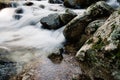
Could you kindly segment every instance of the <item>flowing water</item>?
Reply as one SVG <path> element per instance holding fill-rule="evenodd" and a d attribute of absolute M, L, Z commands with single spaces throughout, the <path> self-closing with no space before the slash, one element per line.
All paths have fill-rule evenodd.
<path fill-rule="evenodd" d="M 31 6 L 24 6 L 23 4 L 27 2 L 25 1 L 17 1 L 17 4 L 12 4 L 13 7 L 11 8 L 6 8 L 1 10 L 0 13 L 0 49 L 4 49 L 8 51 L 8 55 L 4 54 L 2 58 L 0 58 L 3 62 L 7 62 L 10 64 L 6 66 L 8 67 L 2 65 L 6 64 L 6 63 L 0 65 L 0 80 L 2 80 L 5 76 L 6 78 L 6 74 L 12 73 L 12 70 L 16 69 L 16 73 L 19 73 L 22 69 L 24 64 L 31 62 L 36 59 L 37 59 L 38 62 L 34 62 L 31 64 L 35 66 L 37 63 L 37 69 L 39 72 L 39 74 L 33 73 L 37 75 L 38 75 L 35 80 L 55 80 L 54 78 L 60 74 L 63 79 L 64 80 L 68 80 L 69 78 L 70 77 L 66 78 L 65 76 L 72 76 L 71 74 L 80 74 L 81 72 L 78 65 L 78 63 L 76 67 L 72 62 L 72 60 L 75 61 L 71 58 L 70 60 L 65 60 L 60 64 L 53 64 L 47 57 L 49 54 L 54 53 L 59 53 L 59 49 L 63 48 L 63 47 L 65 40 L 64 36 L 63 35 L 64 25 L 62 28 L 55 30 L 51 30 L 43 29 L 41 26 L 40 20 L 41 18 L 53 13 L 62 13 L 67 9 L 61 4 L 49 4 L 47 0 L 36 1 L 32 0 L 31 2 L 32 2 L 35 4 Z M 119 4 L 115 1 L 117 0 L 112 0 L 108 1 L 108 4 L 112 6 L 119 6 Z M 72 10 L 75 11 L 78 15 L 83 14 L 84 10 L 80 9 L 76 9 Z M 19 14 L 16 13 L 15 10 L 20 8 L 23 9 L 23 13 Z M 13 63 L 15 63 L 15 65 L 10 65 Z M 9 72 L 7 71 L 5 70 L 9 70 Z M 70 75 L 67 74 L 71 73 Z M 16 15 L 17 17 L 17 18 L 15 17 Z M 29 66 L 26 67 L 29 68 Z M 58 80 L 57 77 L 56 80 Z M 43 6 L 45 7 L 40 7 Z M 66 62 L 69 61 L 71 62 Z M 1 56 L 1 52 L 0 54 Z M 16 65 L 17 63 L 17 67 Z"/>
<path fill-rule="evenodd" d="M 51 30 L 43 29 L 41 26 L 40 20 L 41 18 L 53 13 L 58 13 L 58 14 L 62 13 L 66 10 L 63 5 L 59 4 L 49 4 L 47 0 L 44 0 L 40 1 L 30 1 L 34 3 L 34 5 L 30 6 L 24 6 L 23 4 L 27 2 L 25 1 L 17 1 L 17 5 L 13 5 L 12 3 L 12 8 L 6 8 L 1 10 L 0 13 L 0 49 L 3 49 L 7 50 L 7 54 L 5 53 L 0 59 L 1 60 L 3 61 L 0 66 L 0 80 L 4 79 L 14 73 L 14 69 L 16 73 L 22 72 L 21 71 L 23 68 L 24 64 L 27 64 L 33 61 L 37 60 L 40 65 L 38 65 L 40 69 L 38 71 L 42 72 L 40 74 L 44 76 L 40 78 L 42 79 L 40 80 L 44 80 L 48 78 L 50 79 L 48 80 L 54 80 L 52 79 L 56 77 L 57 71 L 58 73 L 59 71 L 63 78 L 72 71 L 72 73 L 76 74 L 81 72 L 77 65 L 76 69 L 75 66 L 67 63 L 70 63 L 68 62 L 64 62 L 64 60 L 61 64 L 57 65 L 52 63 L 47 57 L 49 54 L 54 53 L 59 53 L 59 49 L 63 48 L 63 44 L 65 41 L 65 39 L 63 35 L 64 25 L 62 28 L 55 30 Z M 23 11 L 23 13 L 19 14 L 15 12 L 16 10 L 17 9 L 22 9 Z M 74 10 L 76 13 L 81 14 L 85 11 L 83 10 Z M 20 18 L 16 18 L 15 16 L 17 15 L 19 17 L 20 15 Z M 3 65 L 7 63 L 10 63 L 5 66 Z M 13 0 L 14 4 L 16 3 Z M 40 6 L 44 6 L 44 8 L 42 7 Z M 27 68 L 29 69 L 29 65 Z M 69 66 L 70 68 L 70 69 L 68 68 Z M 0 54 L 1 56 L 1 52 Z M 73 71 L 74 69 L 74 73 Z"/>
<path fill-rule="evenodd" d="M 108 0 L 107 3 L 113 7 L 116 8 L 120 6 L 119 2 L 117 1 L 119 0 Z"/>

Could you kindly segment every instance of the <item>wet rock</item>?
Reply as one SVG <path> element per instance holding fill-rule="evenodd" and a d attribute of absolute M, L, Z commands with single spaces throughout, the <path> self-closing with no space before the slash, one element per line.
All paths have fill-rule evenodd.
<path fill-rule="evenodd" d="M 9 56 L 10 50 L 8 48 L 0 46 L 0 60 L 6 62 L 10 62 L 9 58 L 8 54 Z"/>
<path fill-rule="evenodd" d="M 40 20 L 41 24 L 42 22 L 43 28 L 50 29 L 57 29 L 61 27 L 62 27 L 61 22 L 59 16 L 59 14 L 55 13 L 56 14 L 51 14 L 46 17 L 44 17 Z"/>
<path fill-rule="evenodd" d="M 18 14 L 21 14 L 25 11 L 21 8 L 19 8 L 14 11 Z"/>
<path fill-rule="evenodd" d="M 98 2 L 96 4 L 92 5 L 89 7 L 87 9 L 83 15 L 79 15 L 70 21 L 65 27 L 64 31 L 64 35 L 67 40 L 67 41 L 71 42 L 75 42 L 79 40 L 81 36 L 84 32 L 85 29 L 90 22 L 97 19 L 97 18 L 106 17 L 110 15 L 110 14 L 115 10 L 104 2 L 102 1 Z"/>
<path fill-rule="evenodd" d="M 13 6 L 15 8 L 19 6 L 20 5 L 16 2 L 12 2 L 10 3 L 12 8 Z"/>
<path fill-rule="evenodd" d="M 120 65 L 119 66 L 120 59 L 119 61 L 120 55 L 120 25 L 119 27 L 120 23 L 120 15 L 119 11 L 115 11 L 106 21 L 101 27 L 99 27 L 92 37 L 89 38 L 86 42 L 80 49 L 77 53 L 76 57 L 82 62 L 84 61 L 84 65 L 94 68 L 90 71 L 91 73 L 93 75 L 91 75 L 93 78 L 96 77 L 102 78 L 104 80 L 110 80 L 108 79 L 115 80 L 119 80 L 118 72 L 120 71 L 119 67 Z M 113 71 L 118 71 L 115 75 Z M 113 73 L 114 75 L 114 76 L 112 75 Z M 88 69 L 90 70 L 90 68 Z"/>
<path fill-rule="evenodd" d="M 17 20 L 21 19 L 22 17 L 22 15 L 14 15 L 13 17 Z"/>
<path fill-rule="evenodd" d="M 26 6 L 31 6 L 35 4 L 32 2 L 27 2 L 23 4 Z"/>
<path fill-rule="evenodd" d="M 43 5 L 38 6 L 43 9 L 46 7 Z"/>
<path fill-rule="evenodd" d="M 112 12 L 113 14 L 114 9 L 110 6 L 107 4 L 105 3 L 107 2 L 101 1 L 97 2 L 97 3 L 92 5 L 89 7 L 88 7 L 86 12 L 88 15 L 92 15 L 91 18 L 95 18 L 93 19 L 98 18 L 109 16 Z"/>
<path fill-rule="evenodd" d="M 77 16 L 78 15 L 74 12 L 68 9 L 64 12 L 66 13 L 60 14 L 60 18 L 63 24 L 66 24 L 73 19 L 73 18 Z"/>
<path fill-rule="evenodd" d="M 16 65 L 15 63 L 5 62 L 1 62 L 0 60 L 0 80 L 9 80 L 9 79 L 11 76 L 16 74 L 17 72 L 16 68 L 17 70 Z"/>
<path fill-rule="evenodd" d="M 52 62 L 56 64 L 60 64 L 61 63 L 63 59 L 63 55 L 64 51 L 62 47 L 61 50 L 60 48 L 58 53 L 53 53 L 48 56 L 48 57 Z"/>
<path fill-rule="evenodd" d="M 61 63 L 63 59 L 63 55 L 62 54 L 53 53 L 47 57 L 52 61 L 52 62 L 56 64 L 60 64 Z"/>
<path fill-rule="evenodd" d="M 89 6 L 94 3 L 98 1 L 102 1 L 100 0 L 64 0 L 64 4 L 66 7 L 75 8 L 84 8 Z M 104 0 L 104 1 L 105 1 L 106 0 Z"/>
<path fill-rule="evenodd" d="M 96 20 L 88 24 L 88 25 L 85 30 L 85 33 L 90 36 L 91 35 L 100 27 L 105 23 L 106 19 L 98 19 L 100 20 Z"/>
<path fill-rule="evenodd" d="M 36 60 L 30 62 L 29 64 L 25 65 L 23 71 L 21 73 L 14 76 L 9 80 L 21 80 L 25 79 L 30 80 L 72 80 L 76 79 L 77 80 L 82 80 L 79 77 L 80 73 L 81 75 L 81 70 L 79 66 L 79 64 L 73 56 L 68 55 L 64 55 L 63 58 L 63 60 L 58 64 L 59 63 L 55 64 L 49 59 L 45 57 L 42 58 L 40 57 Z"/>
<path fill-rule="evenodd" d="M 7 7 L 10 7 L 10 4 L 0 2 L 0 10 Z"/>
<path fill-rule="evenodd" d="M 118 0 L 117 1 L 120 5 L 120 0 Z"/>
<path fill-rule="evenodd" d="M 80 15 L 78 16 L 73 19 L 72 18 L 72 22 L 71 20 L 66 26 L 65 24 L 64 35 L 65 37 L 68 42 L 74 42 L 78 41 L 80 37 L 83 33 L 84 31 L 85 26 L 86 27 L 89 22 L 90 21 L 85 21 L 88 20 L 89 20 L 86 15 L 82 16 Z"/>
<path fill-rule="evenodd" d="M 60 4 L 64 2 L 61 0 L 49 0 L 49 3 L 56 3 Z"/>

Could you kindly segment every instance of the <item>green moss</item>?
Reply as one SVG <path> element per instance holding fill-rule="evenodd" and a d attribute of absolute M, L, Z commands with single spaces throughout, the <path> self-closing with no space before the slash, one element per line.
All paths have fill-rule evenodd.
<path fill-rule="evenodd" d="M 85 51 L 83 50 L 79 51 L 82 53 L 85 53 Z"/>
<path fill-rule="evenodd" d="M 118 14 L 120 14 L 120 10 L 118 10 Z"/>
<path fill-rule="evenodd" d="M 116 29 L 111 33 L 111 36 L 112 40 L 119 40 L 120 38 L 120 28 Z"/>
<path fill-rule="evenodd" d="M 93 38 L 92 38 L 88 40 L 87 43 L 87 44 L 91 44 L 93 42 Z"/>
<path fill-rule="evenodd" d="M 120 57 L 120 47 L 118 47 L 115 57 L 119 59 Z"/>
<path fill-rule="evenodd" d="M 97 30 L 99 26 L 98 23 L 97 25 L 96 23 L 94 28 Z"/>
<path fill-rule="evenodd" d="M 101 38 L 99 36 L 99 40 L 92 46 L 92 48 L 97 50 L 101 50 L 101 48 L 105 45 Z"/>
<path fill-rule="evenodd" d="M 114 24 L 110 25 L 112 26 L 112 30 L 115 30 L 113 29 L 117 26 Z"/>
<path fill-rule="evenodd" d="M 85 55 L 85 61 L 87 61 L 89 65 L 90 64 L 91 66 L 97 63 L 98 63 L 98 59 L 97 58 L 96 55 L 98 55 L 96 53 L 95 50 L 92 49 L 90 49 L 86 51 L 86 55 Z M 93 64 L 91 65 L 91 64 Z"/>

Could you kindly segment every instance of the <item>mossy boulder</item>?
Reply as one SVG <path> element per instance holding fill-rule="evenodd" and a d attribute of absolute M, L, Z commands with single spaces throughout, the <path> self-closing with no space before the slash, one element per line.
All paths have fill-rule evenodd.
<path fill-rule="evenodd" d="M 113 8 L 108 5 L 103 1 L 99 1 L 101 2 L 97 2 L 96 4 L 92 5 L 89 7 L 87 9 L 83 15 L 79 15 L 73 19 L 66 25 L 65 24 L 64 35 L 67 41 L 71 42 L 75 42 L 79 40 L 81 37 L 81 36 L 85 31 L 85 29 L 89 23 L 99 18 L 106 17 L 110 15 L 114 10 Z"/>
<path fill-rule="evenodd" d="M 92 76 L 91 79 L 95 77 L 102 78 L 104 80 L 119 80 L 120 78 L 119 79 L 120 63 L 119 65 L 120 61 L 120 31 L 120 18 L 119 20 L 120 16 L 119 11 L 115 11 L 105 22 L 102 26 L 98 28 L 96 32 L 94 33 L 92 37 L 89 38 L 86 42 L 79 50 L 76 55 L 77 59 L 82 62 L 83 62 L 84 65 L 89 66 L 87 67 L 90 71 L 90 75 L 87 73 L 88 74 L 86 75 Z M 83 68 L 83 69 L 85 72 L 87 71 Z M 88 67 L 92 67 L 92 71 L 91 68 Z M 99 68 L 99 72 L 98 70 Z"/>

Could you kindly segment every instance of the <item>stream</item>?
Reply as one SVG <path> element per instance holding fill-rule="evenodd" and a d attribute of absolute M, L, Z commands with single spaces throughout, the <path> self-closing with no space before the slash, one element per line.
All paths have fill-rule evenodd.
<path fill-rule="evenodd" d="M 34 3 L 35 4 L 31 6 L 24 6 L 24 3 L 28 2 L 26 1 L 11 1 L 17 5 L 18 6 L 12 5 L 12 8 L 5 8 L 0 11 L 0 57 L 1 55 L 0 59 L 0 80 L 7 80 L 11 77 L 11 80 L 70 80 L 79 79 L 79 75 L 81 74 L 81 70 L 78 63 L 73 56 L 67 55 L 68 54 L 63 54 L 62 59 L 59 63 L 55 63 L 51 61 L 48 57 L 51 53 L 60 54 L 60 49 L 64 48 L 65 38 L 63 34 L 64 26 L 63 27 L 56 30 L 50 30 L 44 29 L 42 28 L 42 24 L 40 23 L 40 19 L 50 14 L 55 13 L 64 13 L 66 9 L 62 4 L 52 4 L 48 3 L 48 0 L 43 0 L 39 1 L 34 0 L 30 1 Z M 116 7 L 120 5 L 115 1 L 117 0 L 111 0 L 107 2 L 109 3 L 108 4 L 114 7 Z M 70 9 L 72 10 L 78 14 L 81 15 L 84 13 L 85 9 Z M 21 13 L 16 13 L 17 8 L 18 9 L 22 9 L 24 11 Z M 15 75 L 15 74 L 20 76 L 10 77 Z"/>

